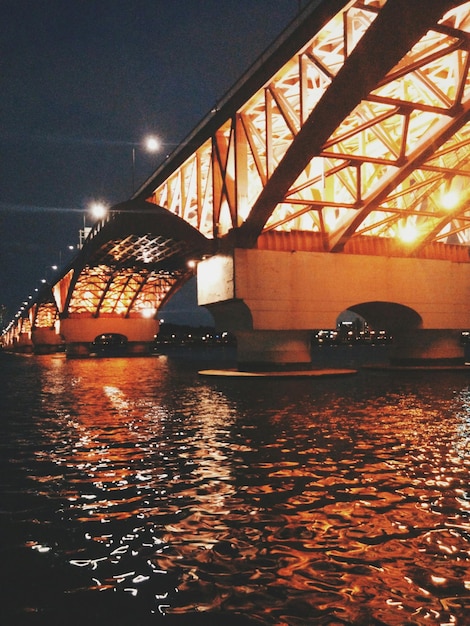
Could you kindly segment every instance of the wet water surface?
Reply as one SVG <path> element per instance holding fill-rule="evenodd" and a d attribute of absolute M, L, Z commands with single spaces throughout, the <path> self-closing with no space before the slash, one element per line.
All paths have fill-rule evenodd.
<path fill-rule="evenodd" d="M 18 357 L 2 354 L 0 360 L 2 381 L 0 434 L 1 624 L 7 626 L 45 624 L 184 625 L 213 624 L 338 625 L 470 624 L 470 372 L 400 373 L 361 371 L 354 377 L 325 379 L 220 379 L 199 377 L 197 362 L 166 358 L 71 360 L 60 357 Z"/>

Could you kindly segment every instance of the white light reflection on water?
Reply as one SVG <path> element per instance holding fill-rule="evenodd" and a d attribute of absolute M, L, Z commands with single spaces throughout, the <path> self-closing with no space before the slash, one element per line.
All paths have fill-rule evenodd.
<path fill-rule="evenodd" d="M 142 523 L 123 535 L 86 532 L 84 536 L 92 545 L 81 551 L 101 554 L 106 549 L 107 555 L 69 560 L 71 565 L 92 570 L 97 590 L 119 589 L 136 597 L 141 585 L 150 581 L 152 576 L 167 573 L 165 552 L 185 551 L 187 546 L 197 550 L 210 549 L 218 542 L 216 534 L 227 529 L 221 521 L 228 510 L 224 508 L 224 499 L 234 491 L 226 454 L 224 438 L 233 421 L 223 396 L 219 395 L 216 404 L 211 390 L 199 389 L 196 397 L 182 398 L 183 416 L 170 414 L 165 407 L 134 394 L 130 398 L 119 386 L 93 382 L 93 392 L 83 394 L 83 378 L 78 378 L 81 397 L 75 397 L 73 420 L 66 414 L 69 436 L 61 441 L 59 456 L 54 453 L 48 458 L 68 473 L 68 508 L 61 513 L 74 522 L 107 524 L 134 518 Z M 152 558 L 138 564 L 141 570 L 121 571 L 121 562 L 141 561 L 142 550 L 152 553 Z M 175 467 L 175 454 L 178 466 L 190 469 L 192 483 L 187 483 Z M 168 597 L 169 591 L 155 594 L 155 600 Z M 214 531 L 211 535 L 199 533 L 201 526 Z M 52 394 L 57 398 L 56 380 L 52 379 Z M 188 416 L 191 421 L 189 439 L 185 422 Z M 191 518 L 183 527 L 179 523 L 181 518 Z M 163 612 L 163 605 L 158 604 L 158 611 Z M 176 437 L 179 445 L 173 450 Z M 91 486 L 96 493 L 89 493 Z M 118 574 L 110 574 L 115 568 Z M 158 528 L 160 536 L 154 535 Z M 122 364 L 114 360 L 113 365 Z"/>
<path fill-rule="evenodd" d="M 462 624 L 470 608 L 469 379 L 457 376 L 444 379 L 361 374 L 353 380 L 315 381 L 208 381 L 197 376 L 196 369 L 158 359 L 68 361 L 55 358 L 30 359 L 15 370 L 18 385 L 30 380 L 29 392 L 8 408 L 0 450 L 9 460 L 1 479 L 11 495 L 5 532 L 15 540 L 5 558 L 21 592 L 8 599 L 11 622 L 23 626 L 30 614 L 41 615 L 49 626 L 65 612 L 73 619 L 119 624 L 138 623 L 203 624 L 218 619 L 228 623 L 289 624 Z M 34 575 L 36 590 L 26 584 Z"/>

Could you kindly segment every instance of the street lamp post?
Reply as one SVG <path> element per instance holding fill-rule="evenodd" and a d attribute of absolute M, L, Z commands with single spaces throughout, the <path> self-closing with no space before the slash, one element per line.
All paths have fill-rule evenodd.
<path fill-rule="evenodd" d="M 160 148 L 160 142 L 157 138 L 153 136 L 148 136 L 143 143 L 143 147 L 146 152 L 152 153 L 158 151 Z M 133 146 L 132 151 L 132 193 L 134 193 L 135 189 L 136 162 L 136 148 L 137 147 Z"/>
<path fill-rule="evenodd" d="M 49 270 L 51 270 L 55 272 L 59 269 L 57 265 L 53 264 L 55 265 L 46 266 L 45 269 L 44 274 L 44 278 L 42 278 L 40 282 L 43 284 L 50 284 L 52 281 L 52 277 L 50 281 L 49 278 Z"/>
<path fill-rule="evenodd" d="M 132 149 L 132 187 L 131 192 L 134 193 L 135 189 L 135 166 L 136 154 L 136 150 L 134 146 Z"/>

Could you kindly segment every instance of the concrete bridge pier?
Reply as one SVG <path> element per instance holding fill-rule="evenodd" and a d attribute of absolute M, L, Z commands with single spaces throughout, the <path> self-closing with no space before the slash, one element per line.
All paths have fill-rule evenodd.
<path fill-rule="evenodd" d="M 417 329 L 398 331 L 393 334 L 393 340 L 389 352 L 390 364 L 398 366 L 444 366 L 463 365 L 465 361 L 464 350 L 461 340 L 461 330 L 443 329 Z"/>
<path fill-rule="evenodd" d="M 470 289 L 470 263 L 413 258 L 387 257 L 346 254 L 331 254 L 303 251 L 280 251 L 236 248 L 232 252 L 216 255 L 198 263 L 198 303 L 208 308 L 214 317 L 217 327 L 232 332 L 237 337 L 239 367 L 243 369 L 271 365 L 290 367 L 297 365 L 305 368 L 311 360 L 310 339 L 314 329 L 335 329 L 338 315 L 347 310 L 355 312 L 366 320 L 373 330 L 385 330 L 393 335 L 390 353 L 391 365 L 452 365 L 464 363 L 464 348 L 460 340 L 462 330 L 470 329 L 470 309 L 467 302 Z"/>
<path fill-rule="evenodd" d="M 9 328 L 8 332 L 1 338 L 1 346 L 7 351 L 11 352 L 28 354 L 33 353 L 34 346 L 32 341 L 31 328 L 29 318 L 24 317 L 18 319 L 15 325 Z"/>
<path fill-rule="evenodd" d="M 272 331 L 236 331 L 237 345 L 237 361 L 239 370 L 256 370 L 281 368 L 286 369 L 291 366 L 303 368 L 311 363 L 311 332 L 300 330 Z"/>
<path fill-rule="evenodd" d="M 61 351 L 65 349 L 65 342 L 63 337 L 57 332 L 55 328 L 37 328 L 32 330 L 32 340 L 34 352 L 36 354 L 49 354 Z"/>
<path fill-rule="evenodd" d="M 278 330 L 254 329 L 252 313 L 244 302 L 238 299 L 229 299 L 218 302 L 205 302 L 205 306 L 213 316 L 216 327 L 221 330 L 227 330 L 236 336 L 237 342 L 237 357 L 238 369 L 243 370 L 283 369 L 292 366 L 307 367 L 311 362 L 311 331 L 304 329 L 299 330 L 295 329 Z M 209 272 L 212 276 L 212 268 L 210 263 Z"/>
<path fill-rule="evenodd" d="M 87 357 L 93 354 L 91 346 L 92 342 L 84 341 L 82 342 L 70 342 L 66 343 L 65 350 L 67 357 L 72 358 L 80 358 Z M 151 354 L 153 350 L 153 340 L 151 341 L 132 341 L 127 343 L 127 347 L 125 353 L 126 356 L 147 356 Z"/>
<path fill-rule="evenodd" d="M 132 318 L 82 318 L 67 318 L 60 321 L 60 331 L 65 340 L 67 357 L 85 357 L 90 354 L 92 342 L 101 334 L 114 333 L 124 335 L 127 339 L 127 354 L 134 356 L 142 356 L 150 354 L 154 345 L 154 341 L 159 329 L 159 323 L 157 319 L 140 317 Z"/>
<path fill-rule="evenodd" d="M 308 331 L 236 331 L 238 370 L 248 370 L 306 368 L 312 363 L 311 341 L 312 333 Z M 411 367 L 422 366 L 459 366 L 465 363 L 464 347 L 461 342 L 461 330 L 417 329 L 408 331 L 396 332 L 388 351 L 389 362 L 391 366 Z"/>
<path fill-rule="evenodd" d="M 13 344 L 8 348 L 13 352 L 25 354 L 33 354 L 34 348 L 30 333 L 22 333 L 13 339 Z"/>

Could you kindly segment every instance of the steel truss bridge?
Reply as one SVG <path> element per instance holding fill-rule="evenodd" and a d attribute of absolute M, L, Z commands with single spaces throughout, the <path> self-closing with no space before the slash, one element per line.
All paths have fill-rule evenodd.
<path fill-rule="evenodd" d="M 92 316 L 96 318 L 116 315 L 128 318 L 139 316 L 154 317 L 158 309 L 165 304 L 169 295 L 193 275 L 192 261 L 212 252 L 211 242 L 185 222 L 162 208 L 137 200 L 116 205 L 106 219 L 97 223 L 89 236 L 84 249 L 61 280 L 54 285 L 52 303 L 58 303 L 58 311 L 67 311 L 68 317 Z"/>
<path fill-rule="evenodd" d="M 469 157 L 470 153 L 469 94 L 470 3 L 447 0 L 368 0 L 354 1 L 328 0 L 311 3 L 293 24 L 139 191 L 138 195 L 170 210 L 210 238 L 233 240 L 239 246 L 267 246 L 304 247 L 332 253 L 347 252 L 427 256 L 440 258 L 450 255 L 466 261 L 469 238 L 470 215 L 468 205 Z"/>
<path fill-rule="evenodd" d="M 294 21 L 184 141 L 126 203 L 114 207 L 108 222 L 98 225 L 73 265 L 64 272 L 49 296 L 32 304 L 28 323 L 47 326 L 60 317 L 90 317 L 156 315 L 157 310 L 188 277 L 187 261 L 234 248 L 315 252 L 449 260 L 470 263 L 470 165 L 470 2 L 451 0 L 314 0 L 305 7 Z"/>
<path fill-rule="evenodd" d="M 169 297 L 194 275 L 193 261 L 213 253 L 213 243 L 184 221 L 162 208 L 143 201 L 135 200 L 116 205 L 105 218 L 96 223 L 80 252 L 62 272 L 61 277 L 54 285 L 45 285 L 29 308 L 27 316 L 21 316 L 17 324 L 11 324 L 7 332 L 17 339 L 19 334 L 30 334 L 34 329 L 52 329 L 63 319 L 106 319 L 121 318 L 126 319 L 153 318 Z"/>

